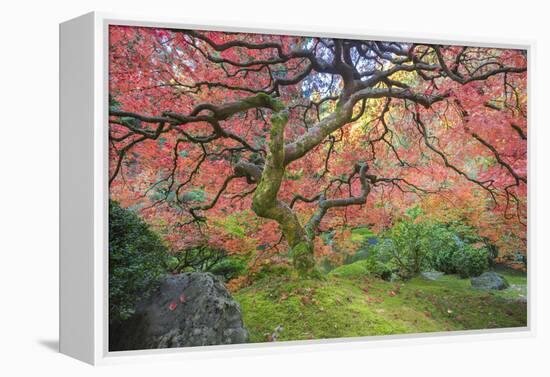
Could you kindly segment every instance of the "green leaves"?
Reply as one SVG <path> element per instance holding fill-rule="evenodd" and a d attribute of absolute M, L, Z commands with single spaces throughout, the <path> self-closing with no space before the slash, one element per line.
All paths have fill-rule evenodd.
<path fill-rule="evenodd" d="M 406 211 L 408 217 L 400 221 L 390 230 L 384 234 L 384 238 L 376 245 L 369 249 L 369 260 L 385 263 L 391 263 L 402 277 L 410 277 L 424 270 L 433 270 L 451 274 L 457 273 L 462 277 L 477 276 L 488 269 L 488 251 L 481 238 L 472 228 L 460 223 L 448 224 L 423 220 L 419 218 L 421 212 L 416 206 Z"/>
<path fill-rule="evenodd" d="M 484 247 L 475 248 L 475 245 L 465 244 L 460 250 L 461 251 L 454 254 L 453 259 L 454 265 L 458 274 L 463 278 L 478 276 L 488 269 L 488 250 Z"/>
<path fill-rule="evenodd" d="M 121 207 L 116 201 L 109 201 L 109 319 L 110 323 L 121 321 L 129 318 L 134 312 L 135 305 L 138 300 L 148 294 L 155 286 L 160 276 L 167 271 L 166 264 L 171 262 L 167 259 L 168 253 L 167 248 L 158 236 L 132 211 Z"/>
<path fill-rule="evenodd" d="M 442 224 L 434 224 L 431 229 L 429 244 L 430 248 L 428 255 L 428 261 L 431 269 L 449 274 L 457 273 L 453 257 L 460 249 L 463 243 L 454 230 Z"/>
<path fill-rule="evenodd" d="M 200 203 L 205 202 L 205 194 L 204 190 L 200 189 L 195 189 L 193 190 L 185 192 L 180 199 L 185 202 L 196 202 Z"/>

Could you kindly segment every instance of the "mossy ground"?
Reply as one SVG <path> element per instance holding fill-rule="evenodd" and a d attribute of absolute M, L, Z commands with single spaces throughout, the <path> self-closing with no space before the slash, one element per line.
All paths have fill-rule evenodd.
<path fill-rule="evenodd" d="M 245 325 L 249 331 L 251 342 L 270 341 L 270 336 L 279 325 L 283 327 L 278 336 L 278 340 L 296 340 L 445 331 L 497 328 L 520 327 L 526 326 L 527 305 L 519 299 L 525 294 L 526 274 L 498 271 L 511 283 L 511 288 L 504 291 L 481 291 L 471 288 L 469 279 L 461 279 L 456 276 L 444 276 L 435 282 L 418 277 L 405 282 L 388 282 L 363 275 L 352 274 L 345 276 L 330 275 L 324 279 L 305 279 L 289 276 L 271 276 L 235 293 L 235 298 L 241 304 Z"/>
<path fill-rule="evenodd" d="M 352 241 L 357 242 L 364 242 L 368 240 L 369 238 L 376 237 L 376 234 L 371 231 L 368 227 L 360 227 L 352 229 L 351 233 L 351 237 Z"/>
<path fill-rule="evenodd" d="M 368 264 L 367 260 L 361 260 L 353 263 L 340 266 L 329 272 L 329 277 L 353 278 L 357 278 L 364 277 L 367 273 L 367 268 Z"/>

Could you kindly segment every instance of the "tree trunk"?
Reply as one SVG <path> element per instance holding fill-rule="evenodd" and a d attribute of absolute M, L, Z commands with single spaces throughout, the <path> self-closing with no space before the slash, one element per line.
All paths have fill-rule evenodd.
<path fill-rule="evenodd" d="M 294 266 L 300 273 L 309 274 L 314 270 L 314 251 L 312 234 L 308 233 L 300 223 L 294 211 L 285 203 L 276 198 L 285 172 L 284 155 L 284 131 L 288 118 L 288 112 L 282 110 L 274 113 L 271 118 L 272 127 L 270 133 L 269 149 L 259 183 L 254 194 L 252 206 L 253 211 L 259 216 L 277 221 L 285 238 L 290 246 Z"/>

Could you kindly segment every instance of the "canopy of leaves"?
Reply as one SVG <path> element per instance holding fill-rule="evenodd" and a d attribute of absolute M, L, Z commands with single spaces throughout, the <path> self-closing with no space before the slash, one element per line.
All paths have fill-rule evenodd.
<path fill-rule="evenodd" d="M 521 50 L 272 35 L 113 26 L 109 30 L 110 140 L 110 193 L 124 207 L 133 206 L 159 232 L 171 248 L 178 250 L 205 244 L 236 254 L 254 252 L 253 266 L 265 261 L 276 262 L 287 249 L 275 222 L 257 217 L 251 210 L 251 200 L 266 162 L 273 113 L 285 109 L 289 118 L 284 134 L 284 177 L 276 197 L 305 224 L 325 206 L 314 232 L 334 231 L 334 244 L 350 242 L 350 228 L 367 223 L 377 233 L 395 225 L 407 209 L 416 204 L 426 216 L 444 223 L 458 222 L 477 228 L 482 236 L 499 246 L 503 252 L 526 252 L 527 145 L 527 64 L 525 51 Z M 315 254 L 325 258 L 332 250 L 321 237 L 315 238 Z"/>

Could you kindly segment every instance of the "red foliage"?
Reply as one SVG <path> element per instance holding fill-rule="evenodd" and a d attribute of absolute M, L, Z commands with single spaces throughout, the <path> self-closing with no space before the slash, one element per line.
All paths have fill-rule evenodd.
<path fill-rule="evenodd" d="M 303 157 L 289 164 L 278 197 L 289 204 L 296 193 L 310 199 L 324 188 L 329 197 L 345 197 L 361 193 L 360 181 L 353 179 L 348 186 L 337 182 L 351 175 L 354 161 L 369 162 L 369 174 L 395 180 L 373 183 L 366 204 L 332 209 L 323 219 L 321 230 L 338 229 L 340 238 L 346 240 L 345 230 L 353 226 L 369 224 L 376 230 L 386 229 L 410 206 L 420 204 L 430 216 L 446 221 L 461 220 L 479 228 L 483 234 L 507 250 L 525 250 L 526 229 L 527 157 L 526 71 L 493 75 L 466 83 L 451 79 L 452 74 L 467 77 L 494 67 L 525 67 L 526 59 L 522 51 L 481 48 L 445 47 L 439 61 L 431 46 L 419 45 L 409 50 L 412 61 L 422 60 L 426 64 L 439 64 L 437 68 L 422 74 L 438 77 L 426 80 L 414 72 L 400 71 L 387 78 L 404 83 L 423 95 L 446 95 L 445 99 L 426 107 L 402 99 L 368 98 L 363 114 L 336 131 Z M 232 175 L 236 161 L 254 158 L 254 153 L 244 148 L 240 139 L 253 146 L 264 147 L 269 135 L 269 111 L 250 109 L 224 119 L 220 125 L 239 138 L 222 137 L 207 143 L 193 142 L 189 136 L 206 137 L 212 134 L 212 124 L 199 120 L 179 125 L 163 125 L 156 138 L 144 138 L 142 134 L 155 134 L 163 123 L 134 120 L 130 117 L 112 116 L 110 124 L 111 147 L 110 154 L 111 196 L 125 206 L 136 206 L 148 223 L 156 227 L 175 250 L 206 242 L 234 253 L 254 252 L 259 260 L 267 260 L 279 252 L 280 236 L 276 223 L 258 218 L 250 211 L 253 186 L 243 178 L 231 179 L 212 207 L 200 214 L 208 219 L 207 225 L 197 226 L 189 212 L 191 206 L 204 206 L 215 199 L 227 178 Z M 123 111 L 157 118 L 167 113 L 190 114 L 199 103 L 220 104 L 241 99 L 271 86 L 274 78 L 288 79 L 307 68 L 307 58 L 292 58 L 282 62 L 247 64 L 253 61 L 274 61 L 277 57 L 319 42 L 318 38 L 212 32 L 203 32 L 200 39 L 193 34 L 157 28 L 110 27 L 110 86 L 111 106 Z M 290 142 L 305 134 L 317 120 L 316 108 L 303 112 L 312 102 L 327 96 L 321 75 L 314 69 L 293 85 L 280 86 L 274 93 L 291 111 L 285 138 Z M 275 43 L 283 47 L 279 53 L 273 48 L 258 49 L 239 47 L 215 50 L 212 44 L 219 46 L 233 41 L 245 41 L 250 44 Z M 294 207 L 303 223 L 317 210 L 317 204 L 298 201 Z M 316 239 L 317 257 L 331 257 L 330 249 L 322 240 Z M 321 118 L 329 116 L 337 104 L 327 100 L 319 110 Z M 343 85 L 336 83 L 331 90 L 340 91 Z M 484 60 L 488 69 L 475 62 Z M 178 303 L 172 303 L 169 310 L 174 310 Z M 360 111 L 360 101 L 354 111 Z"/>

